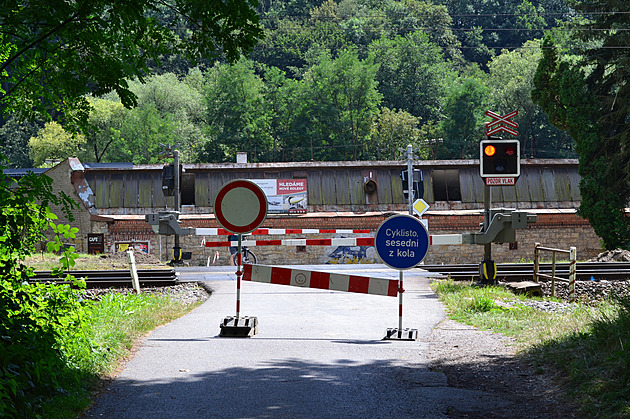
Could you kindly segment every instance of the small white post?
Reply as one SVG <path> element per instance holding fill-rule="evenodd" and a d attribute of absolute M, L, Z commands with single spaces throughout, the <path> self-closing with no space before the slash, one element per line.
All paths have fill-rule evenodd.
<path fill-rule="evenodd" d="M 570 259 L 569 282 L 569 293 L 568 302 L 576 302 L 575 290 L 576 270 L 576 247 L 570 247 Z"/>
<path fill-rule="evenodd" d="M 132 284 L 134 288 L 137 293 L 140 293 L 140 285 L 136 267 L 135 259 L 132 248 L 127 251 L 129 261 L 130 269 L 131 274 Z"/>

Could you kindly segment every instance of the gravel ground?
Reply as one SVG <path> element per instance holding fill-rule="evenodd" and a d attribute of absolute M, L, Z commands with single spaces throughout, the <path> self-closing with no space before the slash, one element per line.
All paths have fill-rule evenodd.
<path fill-rule="evenodd" d="M 210 295 L 209 290 L 203 287 L 203 284 L 190 282 L 178 284 L 174 286 L 158 287 L 145 287 L 141 288 L 142 293 L 153 294 L 167 295 L 174 299 L 187 304 L 202 302 L 208 299 Z M 100 299 L 102 295 L 112 292 L 116 292 L 124 294 L 132 294 L 136 291 L 132 288 L 122 288 L 114 289 L 93 288 L 83 290 L 81 294 L 84 298 L 96 300 Z"/>
<path fill-rule="evenodd" d="M 497 333 L 479 330 L 471 326 L 461 324 L 447 319 L 435 328 L 430 339 L 430 346 L 427 354 L 432 370 L 445 372 L 450 386 L 468 389 L 480 389 L 495 393 L 506 399 L 518 402 L 502 412 L 488 412 L 483 418 L 581 418 L 576 408 L 549 372 L 542 373 L 516 354 L 512 339 Z M 611 297 L 630 297 L 630 281 L 576 281 L 575 286 L 577 301 L 594 306 L 604 299 Z M 520 304 L 546 311 L 564 312 L 573 310 L 576 304 L 568 303 L 568 284 L 556 283 L 556 295 L 561 301 L 515 300 L 512 304 Z M 550 296 L 551 282 L 541 281 L 544 296 Z M 474 417 L 469 415 L 452 412 L 452 417 Z"/>
<path fill-rule="evenodd" d="M 449 415 L 455 418 L 580 418 L 570 401 L 549 374 L 539 374 L 533 366 L 527 364 L 514 353 L 513 340 L 499 334 L 481 330 L 446 319 L 435 328 L 430 338 L 427 356 L 432 370 L 443 372 L 447 377 L 449 385 L 453 387 L 491 392 L 504 399 L 513 402 L 507 407 L 499 411 L 489 411 L 480 416 L 472 416 L 467 413 L 452 411 Z"/>

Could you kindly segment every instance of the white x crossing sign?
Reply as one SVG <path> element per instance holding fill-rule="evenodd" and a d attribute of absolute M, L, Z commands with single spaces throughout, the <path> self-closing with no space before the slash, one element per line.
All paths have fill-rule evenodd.
<path fill-rule="evenodd" d="M 485 124 L 486 128 L 486 135 L 491 136 L 499 132 L 503 131 L 515 136 L 516 136 L 520 133 L 515 129 L 519 127 L 518 123 L 511 121 L 511 118 L 518 115 L 518 111 L 513 111 L 503 116 L 489 110 L 485 112 L 485 115 L 490 116 L 494 121 Z"/>

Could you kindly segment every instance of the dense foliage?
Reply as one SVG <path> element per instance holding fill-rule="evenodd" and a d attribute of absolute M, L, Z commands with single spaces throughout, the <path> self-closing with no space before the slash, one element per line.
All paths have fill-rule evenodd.
<path fill-rule="evenodd" d="M 12 167 L 30 166 L 32 158 L 38 165 L 48 158 L 65 158 L 70 153 L 90 150 L 99 161 L 109 149 L 127 158 L 126 149 L 115 142 L 129 125 L 136 125 L 130 117 L 121 125 L 111 125 L 122 108 L 138 105 L 138 94 L 130 89 L 131 78 L 142 81 L 153 67 L 175 51 L 184 60 L 218 57 L 234 62 L 243 52 L 251 49 L 262 33 L 254 7 L 248 0 L 206 1 L 182 0 L 134 0 L 123 2 L 103 0 L 71 2 L 56 0 L 21 2 L 9 0 L 0 4 L 0 117 L 4 118 L 0 156 L 6 152 Z M 61 242 L 74 238 L 77 228 L 55 223 L 56 216 L 50 212 L 51 206 L 62 208 L 67 219 L 72 220 L 71 210 L 74 204 L 66 194 L 53 194 L 51 178 L 44 176 L 27 175 L 14 182 L 0 171 L 0 417 L 41 417 L 41 403 L 55 395 L 68 393 L 69 380 L 79 380 L 84 370 L 82 354 L 98 354 L 100 349 L 85 331 L 87 307 L 69 285 L 32 284 L 27 281 L 33 270 L 24 264 L 24 258 L 40 250 L 39 243 L 46 243 L 46 251 L 60 254 L 59 275 L 74 264 L 74 249 L 65 247 Z M 135 115 L 139 121 L 160 119 L 164 111 L 153 104 Z M 99 96 L 111 92 L 117 93 L 113 103 L 96 102 L 92 107 L 87 94 Z M 75 285 L 82 283 L 67 275 L 66 279 Z M 85 131 L 85 137 L 77 134 L 78 127 Z M 152 133 L 152 122 L 147 122 L 147 131 Z M 149 93 L 155 103 L 158 97 Z"/>
<path fill-rule="evenodd" d="M 625 210 L 630 199 L 630 154 L 627 149 L 630 144 L 630 92 L 628 62 L 630 18 L 629 10 L 614 0 L 598 0 L 594 1 L 575 2 L 576 9 L 594 18 L 577 22 L 576 41 L 582 44 L 582 54 L 578 57 L 567 57 L 550 35 L 545 39 L 543 55 L 534 78 L 533 100 L 548 114 L 551 123 L 567 131 L 576 144 L 575 148 L 580 157 L 581 197 L 580 214 L 587 219 L 601 238 L 606 249 L 625 248 L 630 247 L 630 226 Z"/>
<path fill-rule="evenodd" d="M 0 416 L 32 416 L 41 398 L 58 391 L 58 381 L 72 365 L 71 360 L 65 359 L 63 353 L 64 347 L 75 345 L 77 334 L 82 328 L 83 309 L 75 293 L 68 285 L 51 285 L 31 284 L 27 282 L 33 271 L 22 263 L 23 259 L 36 251 L 36 245 L 45 238 L 44 231 L 51 227 L 55 238 L 48 243 L 49 250 L 62 253 L 60 270 L 72 266 L 72 248 L 64 250 L 60 237 L 72 238 L 78 229 L 65 225 L 55 225 L 53 221 L 57 217 L 49 211 L 49 204 L 62 205 L 69 210 L 72 203 L 66 195 L 57 196 L 52 193 L 50 177 L 28 175 L 15 184 L 10 182 L 0 173 L 0 383 Z"/>
<path fill-rule="evenodd" d="M 543 30 L 552 29 L 571 16 L 571 10 L 559 0 L 507 1 L 496 14 L 496 3 L 486 0 L 464 3 L 447 1 L 395 0 L 370 1 L 362 0 L 307 0 L 303 1 L 261 2 L 257 10 L 264 37 L 256 46 L 252 42 L 259 35 L 248 25 L 246 49 L 252 53 L 231 64 L 214 54 L 192 63 L 188 54 L 180 54 L 177 45 L 188 42 L 189 29 L 195 28 L 190 19 L 176 17 L 177 12 L 148 1 L 145 16 L 129 15 L 132 29 L 143 23 L 169 41 L 166 49 L 152 49 L 149 56 L 127 63 L 138 68 L 123 75 L 108 90 L 98 87 L 100 70 L 89 67 L 87 72 L 95 72 L 95 80 L 85 84 L 95 96 L 107 91 L 117 92 L 97 98 L 82 95 L 79 100 L 90 110 L 82 138 L 61 133 L 55 141 L 47 131 L 11 139 L 1 131 L 6 155 L 21 149 L 9 146 L 9 141 L 20 142 L 25 150 L 30 144 L 30 158 L 40 165 L 41 155 L 54 150 L 58 155 L 72 154 L 87 162 L 113 162 L 156 163 L 162 144 L 178 144 L 184 162 L 232 162 L 236 151 L 248 151 L 250 161 L 397 159 L 399 145 L 414 144 L 424 156 L 448 159 L 476 157 L 478 141 L 483 138 L 486 108 L 502 113 L 518 110 L 523 157 L 575 157 L 571 140 L 565 132 L 550 125 L 541 109 L 532 102 L 529 94 Z M 384 135 L 383 129 L 387 125 L 401 128 Z M 10 154 L 10 160 L 26 162 L 22 156 Z M 122 23 L 102 36 L 108 36 L 123 27 Z M 57 118 L 68 132 L 72 126 Z M 90 16 L 98 16 L 98 5 Z"/>
<path fill-rule="evenodd" d="M 251 50 L 262 33 L 255 10 L 256 3 L 248 0 L 208 1 L 176 0 L 157 1 L 149 0 L 132 0 L 123 2 L 108 0 L 99 0 L 72 2 L 53 0 L 23 2 L 6 0 L 2 2 L 0 17 L 0 114 L 6 117 L 16 112 L 26 119 L 39 115 L 50 116 L 85 125 L 90 108 L 84 94 L 90 93 L 97 96 L 114 91 L 127 108 L 136 105 L 137 101 L 127 82 L 129 78 L 145 78 L 151 64 L 159 63 L 163 56 L 175 52 L 190 60 L 223 56 L 232 62 L 245 51 Z M 182 31 L 172 30 L 180 26 L 186 28 Z"/>

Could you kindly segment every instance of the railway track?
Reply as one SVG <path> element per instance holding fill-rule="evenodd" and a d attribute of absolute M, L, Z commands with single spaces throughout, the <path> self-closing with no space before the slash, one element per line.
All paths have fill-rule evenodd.
<path fill-rule="evenodd" d="M 73 271 L 67 272 L 78 278 L 85 278 L 86 282 L 87 288 L 131 287 L 132 287 L 131 272 L 128 270 L 96 271 L 92 270 L 84 270 L 82 271 Z M 157 269 L 155 270 L 137 270 L 139 281 L 141 287 L 170 286 L 178 284 L 178 275 L 174 269 Z M 69 282 L 54 276 L 51 271 L 36 271 L 34 277 L 30 278 L 30 282 L 44 282 L 67 283 Z"/>
<path fill-rule="evenodd" d="M 576 280 L 582 281 L 595 280 L 617 280 L 630 279 L 630 262 L 578 262 L 576 268 Z M 426 270 L 432 272 L 450 276 L 453 280 L 479 280 L 478 264 L 460 264 L 458 265 L 422 265 L 421 268 Z M 497 264 L 497 280 L 505 282 L 514 282 L 528 280 L 532 280 L 533 276 L 533 263 L 518 263 L 516 264 Z M 569 263 L 556 263 L 555 276 L 569 279 Z M 541 263 L 539 269 L 540 273 L 551 275 L 552 271 L 552 267 L 551 263 Z"/>
<path fill-rule="evenodd" d="M 576 279 L 581 281 L 596 280 L 617 280 L 630 279 L 630 262 L 578 262 L 576 268 Z M 129 270 L 98 271 L 86 270 L 68 272 L 79 278 L 85 278 L 87 288 L 132 287 L 131 276 Z M 430 272 L 450 277 L 455 280 L 479 280 L 478 264 L 457 264 L 455 265 L 420 265 L 421 268 Z M 157 270 L 137 270 L 141 287 L 162 286 L 170 286 L 178 284 L 179 277 L 174 269 L 161 269 Z M 515 264 L 498 264 L 497 280 L 504 282 L 515 282 L 533 279 L 533 263 L 517 263 Z M 46 282 L 69 283 L 65 280 L 53 276 L 50 271 L 36 271 L 35 276 L 30 279 L 31 282 Z M 556 276 L 569 279 L 569 263 L 556 263 Z M 540 263 L 540 272 L 551 276 L 552 268 L 550 263 Z"/>

